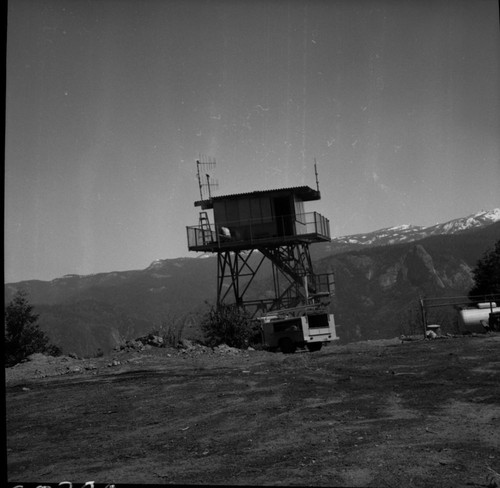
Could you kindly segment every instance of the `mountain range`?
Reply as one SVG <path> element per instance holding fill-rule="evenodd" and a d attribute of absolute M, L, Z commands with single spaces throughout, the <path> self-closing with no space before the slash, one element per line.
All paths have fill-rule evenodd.
<path fill-rule="evenodd" d="M 411 242 L 435 235 L 450 235 L 460 233 L 464 231 L 481 228 L 496 222 L 500 222 L 500 207 L 490 211 L 481 211 L 477 213 L 463 218 L 459 218 L 443 223 L 438 223 L 432 226 L 425 227 L 406 224 L 378 230 L 368 233 L 345 236 L 332 239 L 330 243 L 322 244 L 322 252 L 327 254 L 340 252 L 357 249 L 368 246 L 380 246 Z"/>
<path fill-rule="evenodd" d="M 478 259 L 500 239 L 500 208 L 428 227 L 404 225 L 368 233 L 335 238 L 329 242 L 311 245 L 311 254 L 316 272 L 334 269 L 336 289 L 331 307 L 339 326 L 338 333 L 343 341 L 384 338 L 417 331 L 421 327 L 419 297 L 447 297 L 466 296 L 473 283 L 472 271 Z M 32 280 L 5 284 L 4 301 L 8 303 L 19 289 L 25 289 L 40 318 L 40 326 L 65 353 L 73 352 L 81 356 L 91 356 L 99 351 L 108 352 L 123 341 L 135 338 L 153 331 L 182 333 L 187 338 L 201 338 L 199 319 L 215 301 L 216 289 L 217 261 L 215 255 L 199 255 L 198 257 L 157 260 L 143 270 L 103 273 L 83 276 L 69 275 L 50 281 Z M 443 323 L 444 330 L 452 332 L 456 329 L 456 310 L 450 307 L 432 310 L 429 320 Z M 269 295 L 272 279 L 266 271 L 253 282 L 252 296 Z"/>

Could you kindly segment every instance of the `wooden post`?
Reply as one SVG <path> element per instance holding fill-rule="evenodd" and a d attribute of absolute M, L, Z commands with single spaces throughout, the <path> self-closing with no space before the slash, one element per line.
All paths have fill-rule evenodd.
<path fill-rule="evenodd" d="M 424 298 L 420 298 L 420 305 L 422 318 L 423 328 L 424 338 L 426 338 L 427 326 L 427 322 L 425 306 L 425 300 Z"/>

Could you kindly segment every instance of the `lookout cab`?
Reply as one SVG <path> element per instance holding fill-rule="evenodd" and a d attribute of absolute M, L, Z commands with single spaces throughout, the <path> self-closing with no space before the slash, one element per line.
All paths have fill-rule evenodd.
<path fill-rule="evenodd" d="M 259 311 L 265 313 L 273 310 L 317 303 L 333 294 L 333 273 L 314 274 L 308 245 L 318 242 L 330 241 L 329 220 L 316 212 L 305 212 L 305 203 L 320 200 L 320 192 L 307 186 L 275 189 L 204 198 L 200 182 L 200 194 L 203 198 L 193 204 L 201 209 L 198 225 L 187 227 L 188 250 L 217 254 L 217 303 L 230 302 L 249 310 L 254 315 Z M 258 270 L 264 267 L 264 262 L 271 266 L 275 296 L 250 297 L 250 286 Z M 210 181 L 206 184 L 210 191 Z"/>

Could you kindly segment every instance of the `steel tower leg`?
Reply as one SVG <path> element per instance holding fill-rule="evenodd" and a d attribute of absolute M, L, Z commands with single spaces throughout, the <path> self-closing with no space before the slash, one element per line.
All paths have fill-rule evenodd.
<path fill-rule="evenodd" d="M 226 300 L 229 295 L 233 295 L 234 303 L 238 306 L 245 307 L 244 296 L 258 271 L 265 260 L 265 256 L 256 256 L 254 260 L 252 257 L 254 250 L 248 251 L 227 251 L 218 253 L 218 277 L 217 300 L 217 307 L 221 306 Z"/>

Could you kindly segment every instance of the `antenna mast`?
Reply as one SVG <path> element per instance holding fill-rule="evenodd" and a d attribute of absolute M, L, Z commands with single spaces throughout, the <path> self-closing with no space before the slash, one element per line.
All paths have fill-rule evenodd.
<path fill-rule="evenodd" d="M 204 200 L 204 194 L 206 189 L 208 192 L 208 198 L 211 199 L 211 192 L 212 188 L 218 188 L 218 184 L 217 180 L 211 180 L 209 174 L 205 173 L 206 183 L 202 181 L 202 172 L 207 172 L 215 168 L 216 164 L 215 158 L 208 158 L 204 156 L 200 155 L 199 159 L 196 161 L 197 169 L 197 175 L 201 200 Z"/>
<path fill-rule="evenodd" d="M 319 192 L 319 181 L 318 176 L 317 165 L 316 158 L 314 158 L 314 166 L 316 182 L 317 191 Z"/>

